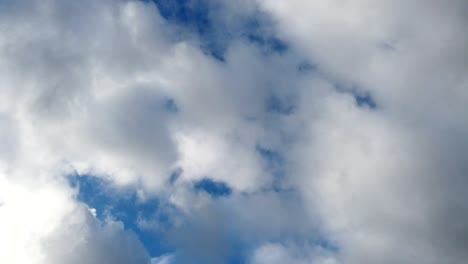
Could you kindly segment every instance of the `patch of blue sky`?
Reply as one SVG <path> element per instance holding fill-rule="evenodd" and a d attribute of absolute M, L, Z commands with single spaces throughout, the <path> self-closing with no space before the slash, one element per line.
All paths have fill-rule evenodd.
<path fill-rule="evenodd" d="M 213 13 L 217 13 L 218 7 L 214 2 L 204 0 L 140 0 L 146 2 L 153 2 L 158 8 L 160 15 L 167 21 L 183 28 L 187 31 L 199 37 L 201 41 L 201 48 L 204 52 L 221 61 L 224 61 L 224 53 L 222 40 L 227 39 L 227 31 L 218 29 L 220 28 L 213 23 Z"/>
<path fill-rule="evenodd" d="M 340 252 L 340 248 L 339 245 L 330 240 L 323 238 L 322 238 L 315 241 L 315 245 L 319 246 L 319 247 L 328 252 L 331 253 L 335 254 Z"/>
<path fill-rule="evenodd" d="M 146 2 L 152 2 L 156 4 L 162 17 L 167 21 L 183 28 L 195 35 L 200 39 L 201 45 L 201 49 L 206 53 L 223 62 L 225 54 L 232 40 L 244 40 L 256 46 L 266 54 L 275 53 L 283 54 L 289 50 L 288 43 L 273 35 L 271 31 L 264 29 L 271 26 L 268 19 L 264 19 L 265 15 L 259 12 L 255 12 L 248 16 L 239 16 L 235 23 L 224 21 L 225 17 L 222 13 L 223 11 L 223 3 L 214 1 L 204 0 L 140 0 Z"/>
<path fill-rule="evenodd" d="M 263 147 L 257 144 L 256 149 L 257 151 L 266 162 L 268 166 L 268 167 L 273 168 L 279 167 L 283 165 L 284 161 L 283 156 L 277 151 Z"/>
<path fill-rule="evenodd" d="M 122 222 L 127 230 L 134 232 L 146 248 L 151 256 L 158 256 L 171 251 L 170 246 L 166 244 L 162 238 L 164 234 L 150 230 L 142 229 L 138 224 L 139 219 L 146 218 L 159 221 L 161 225 L 169 225 L 170 219 L 162 214 L 156 214 L 161 206 L 161 202 L 157 199 L 150 199 L 143 202 L 140 201 L 135 190 L 117 190 L 113 187 L 112 183 L 105 179 L 88 175 L 72 175 L 68 178 L 72 187 L 76 187 L 79 190 L 77 199 L 92 208 L 96 209 L 96 217 L 101 220 L 105 220 L 108 217 L 112 217 L 116 220 Z M 154 215 L 160 215 L 155 219 Z"/>
<path fill-rule="evenodd" d="M 305 74 L 317 71 L 318 69 L 318 65 L 312 63 L 304 60 L 305 61 L 301 61 L 297 66 L 297 70 L 299 73 L 303 73 Z"/>
<path fill-rule="evenodd" d="M 378 108 L 378 106 L 377 102 L 373 96 L 367 91 L 359 87 L 346 85 L 338 82 L 335 82 L 335 88 L 337 92 L 351 94 L 353 97 L 357 106 L 360 107 L 366 107 L 366 108 L 374 110 Z"/>
<path fill-rule="evenodd" d="M 276 37 L 272 36 L 256 34 L 252 32 L 252 33 L 247 34 L 246 37 L 249 42 L 254 44 L 262 48 L 262 50 L 266 53 L 277 53 L 282 54 L 288 51 L 289 48 L 286 42 Z"/>
<path fill-rule="evenodd" d="M 169 178 L 169 183 L 172 185 L 179 179 L 183 172 L 184 171 L 180 168 L 178 168 L 174 170 L 171 174 Z"/>
<path fill-rule="evenodd" d="M 371 95 L 366 93 L 366 94 L 361 95 L 359 94 L 354 94 L 355 101 L 358 106 L 361 107 L 367 107 L 371 109 L 375 109 L 377 108 L 377 104 L 374 99 Z"/>
<path fill-rule="evenodd" d="M 293 113 L 296 107 L 295 102 L 293 99 L 285 96 L 281 97 L 277 95 L 273 94 L 271 96 L 267 97 L 265 104 L 266 104 L 266 109 L 267 113 L 277 114 L 284 115 L 289 115 Z"/>
<path fill-rule="evenodd" d="M 267 54 L 274 53 L 283 54 L 289 51 L 289 46 L 287 42 L 275 36 L 272 32 L 268 30 L 271 25 L 271 21 L 263 14 L 257 13 L 256 15 L 248 18 L 244 21 L 243 26 L 244 31 L 242 33 L 242 37 L 243 37 L 252 44 L 257 45 L 263 52 Z"/>
<path fill-rule="evenodd" d="M 155 3 L 158 7 L 160 13 L 163 18 L 169 21 L 186 26 L 201 34 L 204 34 L 212 29 L 213 25 L 212 25 L 210 17 L 210 13 L 215 6 L 211 4 L 205 0 L 144 0 L 147 2 L 151 1 Z"/>
<path fill-rule="evenodd" d="M 285 161 L 283 156 L 280 151 L 275 150 L 267 148 L 257 145 L 256 148 L 257 153 L 261 156 L 266 170 L 273 176 L 273 180 L 272 185 L 265 189 L 268 191 L 283 192 L 285 193 L 292 190 L 287 190 L 283 185 L 283 181 L 285 174 Z"/>
<path fill-rule="evenodd" d="M 209 178 L 204 178 L 204 179 L 197 181 L 194 182 L 194 188 L 196 192 L 202 191 L 207 193 L 211 196 L 215 198 L 219 197 L 228 196 L 232 193 L 232 189 L 225 183 L 220 181 L 216 181 Z"/>
<path fill-rule="evenodd" d="M 164 102 L 164 106 L 165 110 L 171 113 L 176 113 L 180 111 L 179 107 L 176 103 L 174 99 L 170 98 L 167 98 Z"/>

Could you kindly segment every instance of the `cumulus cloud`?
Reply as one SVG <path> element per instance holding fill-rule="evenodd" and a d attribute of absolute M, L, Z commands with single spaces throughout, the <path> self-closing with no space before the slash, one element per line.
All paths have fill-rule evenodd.
<path fill-rule="evenodd" d="M 264 8 L 274 14 L 280 33 L 301 49 L 331 83 L 352 93 L 369 92 L 377 101 L 377 111 L 357 108 L 353 98 L 345 94 L 324 98 L 313 117 L 308 114 L 310 97 L 303 98 L 302 122 L 308 123 L 301 145 L 296 147 L 296 156 L 300 161 L 295 174 L 304 194 L 314 206 L 311 211 L 320 210 L 327 229 L 343 243 L 345 263 L 377 262 L 382 263 L 436 263 L 440 262 L 461 263 L 466 259 L 466 230 L 465 225 L 467 208 L 461 201 L 466 198 L 459 186 L 466 185 L 465 148 L 467 125 L 463 122 L 464 108 L 467 102 L 466 61 L 467 33 L 463 26 L 467 21 L 462 13 L 467 11 L 466 1 L 307 1 L 259 1 Z"/>
<path fill-rule="evenodd" d="M 468 128 L 464 112 L 468 103 L 468 35 L 466 31 L 468 5 L 463 0 L 437 1 L 410 0 L 290 1 L 259 0 L 213 1 L 141 1 L 127 0 L 81 1 L 0 1 L 0 202 L 0 262 L 15 263 L 314 263 L 462 263 L 466 260 L 468 207 L 466 203 Z M 155 198 L 163 205 L 150 213 L 139 212 L 138 223 L 125 223 L 109 213 L 96 212 L 91 201 L 80 200 L 80 186 L 71 187 L 67 180 L 70 174 L 104 178 L 112 190 L 129 189 L 137 194 L 140 205 Z M 170 246 L 159 256 L 151 255 L 143 231 Z M 196 187 L 206 179 L 230 190 L 220 197 L 207 187 L 201 191 Z"/>
<path fill-rule="evenodd" d="M 341 263 L 332 257 L 328 257 L 319 249 L 308 248 L 303 252 L 296 248 L 289 246 L 285 246 L 281 244 L 275 244 L 269 243 L 263 245 L 255 250 L 251 258 L 251 263 L 256 264 L 273 264 L 280 263 L 303 264 L 307 263 L 328 264 L 332 264 Z"/>
<path fill-rule="evenodd" d="M 228 64 L 223 63 L 200 50 L 196 43 L 180 40 L 173 26 L 160 17 L 156 4 L 137 1 L 109 1 L 98 2 L 88 1 L 77 4 L 60 1 L 47 1 L 41 4 L 29 1 L 4 1 L 0 20 L 3 33 L 1 39 L 1 101 L 2 171 L 2 188 L 9 191 L 2 193 L 2 213 L 9 215 L 2 227 L 9 230 L 1 249 L 7 254 L 1 258 L 7 262 L 60 263 L 80 259 L 87 263 L 141 263 L 149 259 L 136 238 L 115 221 L 99 220 L 82 208 L 73 190 L 64 186 L 52 187 L 59 183 L 63 185 L 67 175 L 84 174 L 104 177 L 119 186 L 130 186 L 141 189 L 141 198 L 172 192 L 165 189 L 173 171 L 182 169 L 183 173 L 176 183 L 183 186 L 207 177 L 224 182 L 237 191 L 252 191 L 261 186 L 267 186 L 270 182 L 255 148 L 263 134 L 268 134 L 264 122 L 252 122 L 264 109 L 263 101 L 271 92 L 265 83 L 271 71 L 281 72 L 281 68 L 274 62 L 269 67 L 265 56 L 257 49 L 241 41 L 227 55 Z M 21 226 L 31 226 L 34 221 L 34 213 L 42 216 L 44 220 L 14 236 Z M 59 204 L 41 201 L 42 193 Z M 11 213 L 10 210 L 24 210 L 27 215 Z M 112 255 L 109 251 L 119 251 L 130 255 Z M 75 237 L 68 247 L 64 242 L 69 237 Z M 12 237 L 19 243 L 6 243 Z M 182 204 L 174 202 L 182 210 L 186 209 Z M 243 107 L 246 102 L 252 107 Z"/>
<path fill-rule="evenodd" d="M 73 196 L 75 192 L 69 187 L 63 184 L 49 182 L 45 185 L 39 183 L 26 187 L 24 183 L 14 183 L 6 181 L 2 178 L 0 190 L 2 194 L 1 200 L 3 204 L 0 211 L 0 229 L 3 235 L 0 239 L 0 246 L 2 250 L 0 254 L 0 260 L 15 263 L 149 263 L 150 259 L 144 248 L 135 235 L 124 230 L 122 223 L 109 219 L 101 222 L 95 218 L 91 210 L 86 205 L 76 202 Z"/>

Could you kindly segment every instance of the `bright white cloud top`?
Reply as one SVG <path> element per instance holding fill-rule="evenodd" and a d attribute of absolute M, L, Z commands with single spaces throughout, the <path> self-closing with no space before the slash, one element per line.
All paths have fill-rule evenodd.
<path fill-rule="evenodd" d="M 440 263 L 461 264 L 468 260 L 468 1 L 462 0 L 241 0 L 230 1 L 196 0 L 183 1 L 89 0 L 78 1 L 58 0 L 0 0 L 0 263 L 31 264 L 85 263 L 90 264 L 134 264 L 233 263 L 276 264 Z"/>

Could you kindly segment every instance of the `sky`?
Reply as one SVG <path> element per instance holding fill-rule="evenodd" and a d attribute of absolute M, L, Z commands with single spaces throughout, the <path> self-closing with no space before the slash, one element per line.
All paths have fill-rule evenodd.
<path fill-rule="evenodd" d="M 465 264 L 468 256 L 468 2 L 463 0 L 103 0 L 0 0 L 0 263 L 33 264 L 356 264 L 368 263 L 391 264 Z"/>

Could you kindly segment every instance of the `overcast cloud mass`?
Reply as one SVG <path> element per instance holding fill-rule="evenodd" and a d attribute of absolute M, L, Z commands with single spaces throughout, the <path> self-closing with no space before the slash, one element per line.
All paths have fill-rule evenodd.
<path fill-rule="evenodd" d="M 0 0 L 0 263 L 17 264 L 287 264 L 415 264 L 465 264 L 468 260 L 468 0 L 99 0 Z"/>

